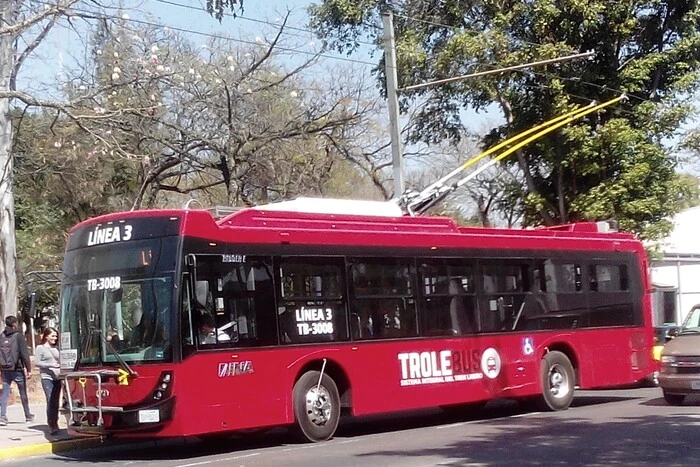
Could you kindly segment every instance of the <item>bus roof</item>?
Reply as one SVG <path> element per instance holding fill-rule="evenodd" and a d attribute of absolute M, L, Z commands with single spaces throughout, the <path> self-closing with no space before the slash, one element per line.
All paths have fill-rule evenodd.
<path fill-rule="evenodd" d="M 620 243 L 634 242 L 624 250 L 643 250 L 641 244 L 630 234 L 611 231 L 606 223 L 586 222 L 539 228 L 491 228 L 458 226 L 451 218 L 423 216 L 414 217 L 402 215 L 398 206 L 390 202 L 338 200 L 301 198 L 293 201 L 241 209 L 218 219 L 211 211 L 203 209 L 189 210 L 148 210 L 108 214 L 78 224 L 71 231 L 114 222 L 127 222 L 131 219 L 157 217 L 181 220 L 179 230 L 182 235 L 217 241 L 252 242 L 257 243 L 360 244 L 417 246 L 427 244 L 463 246 L 465 238 L 477 239 L 480 247 L 519 248 L 548 248 L 539 241 L 546 239 L 576 239 L 594 241 L 597 245 L 586 243 L 569 244 L 567 248 L 584 249 L 616 249 Z M 497 239 L 522 239 L 525 243 L 505 241 Z M 557 242 L 557 246 L 547 243 L 554 248 L 565 248 L 564 244 Z M 416 237 L 409 239 L 405 234 L 412 234 Z M 152 236 L 165 235 L 153 232 Z M 476 240 L 469 240 L 473 247 Z M 600 241 L 609 242 L 605 247 Z M 438 239 L 445 235 L 444 241 Z"/>
<path fill-rule="evenodd" d="M 316 198 L 300 197 L 294 200 L 285 201 L 258 206 L 253 208 L 264 211 L 306 212 L 310 213 L 329 214 L 361 215 L 366 216 L 391 217 L 401 217 L 404 215 L 400 207 L 396 203 L 389 201 L 356 200 L 344 199 Z"/>

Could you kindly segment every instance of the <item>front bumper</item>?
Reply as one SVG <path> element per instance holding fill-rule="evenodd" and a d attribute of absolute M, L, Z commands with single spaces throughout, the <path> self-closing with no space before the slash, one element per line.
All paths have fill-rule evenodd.
<path fill-rule="evenodd" d="M 695 394 L 700 394 L 700 375 L 676 374 L 660 373 L 658 377 L 659 386 L 667 393 L 672 394 L 686 395 Z"/>
<path fill-rule="evenodd" d="M 125 407 L 113 411 L 103 408 L 102 413 L 103 419 L 100 421 L 97 413 L 91 407 L 74 407 L 71 414 L 71 409 L 63 409 L 63 412 L 69 416 L 68 425 L 69 433 L 76 436 L 107 436 L 131 433 L 155 433 L 162 430 L 164 426 L 172 420 L 174 411 L 176 397 L 172 396 L 147 407 L 142 406 L 136 407 Z"/>

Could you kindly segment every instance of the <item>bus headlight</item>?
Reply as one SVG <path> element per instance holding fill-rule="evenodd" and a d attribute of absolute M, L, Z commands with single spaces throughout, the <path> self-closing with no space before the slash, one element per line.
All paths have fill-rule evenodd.
<path fill-rule="evenodd" d="M 173 377 L 171 372 L 162 372 L 160 376 L 158 384 L 153 394 L 153 400 L 159 401 L 170 396 L 172 389 Z"/>

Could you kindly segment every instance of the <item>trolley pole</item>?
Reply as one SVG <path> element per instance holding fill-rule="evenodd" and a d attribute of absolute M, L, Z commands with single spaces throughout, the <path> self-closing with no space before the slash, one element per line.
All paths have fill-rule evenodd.
<path fill-rule="evenodd" d="M 399 115 L 399 109 L 397 95 L 397 71 L 393 22 L 393 13 L 389 11 L 382 12 L 383 28 L 383 41 L 385 57 L 385 67 L 387 98 L 389 110 L 392 159 L 394 179 L 394 198 L 400 197 L 404 192 L 404 182 L 402 164 L 402 145 L 400 132 Z"/>

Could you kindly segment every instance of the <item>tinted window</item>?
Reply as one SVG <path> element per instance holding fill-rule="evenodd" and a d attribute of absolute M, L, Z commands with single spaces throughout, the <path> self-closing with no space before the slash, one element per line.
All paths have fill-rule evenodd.
<path fill-rule="evenodd" d="M 280 283 L 278 309 L 281 343 L 305 343 L 344 340 L 348 339 L 346 319 L 343 271 L 344 263 L 342 258 L 282 258 L 279 264 L 279 273 Z"/>
<path fill-rule="evenodd" d="M 506 259 L 486 262 L 480 267 L 483 293 L 480 302 L 480 330 L 484 332 L 505 331 L 513 331 L 522 327 L 523 323 L 521 319 L 525 310 L 525 298 L 530 288 L 529 266 L 521 261 Z"/>
<path fill-rule="evenodd" d="M 581 291 L 581 265 L 572 263 L 555 263 L 548 259 L 538 271 L 542 276 L 540 291 L 554 293 L 568 293 Z"/>
<path fill-rule="evenodd" d="M 424 292 L 421 304 L 421 321 L 420 334 L 430 336 L 449 336 L 475 333 L 478 328 L 474 294 L 474 267 L 461 261 L 449 260 L 425 261 L 420 267 L 420 277 Z"/>
<path fill-rule="evenodd" d="M 353 339 L 380 339 L 417 336 L 416 316 L 416 306 L 414 291 L 413 269 L 409 261 L 392 258 L 370 259 L 349 259 L 349 275 L 351 279 L 352 302 L 351 311 L 351 324 Z"/>
<path fill-rule="evenodd" d="M 193 331 L 183 330 L 186 345 L 194 337 L 199 346 L 209 347 L 215 345 L 230 347 L 239 347 L 273 345 L 277 343 L 274 301 L 274 291 L 271 270 L 271 258 L 240 255 L 208 255 L 196 257 L 196 279 L 193 291 L 187 288 L 185 298 L 191 297 L 191 307 Z M 189 311 L 183 306 L 183 312 Z"/>
<path fill-rule="evenodd" d="M 592 265 L 589 267 L 590 283 L 590 288 L 592 291 L 605 292 L 614 292 L 628 290 L 629 286 L 626 265 Z"/>
<path fill-rule="evenodd" d="M 482 284 L 484 292 L 489 293 L 506 293 L 521 292 L 528 289 L 527 278 L 527 266 L 516 264 L 487 264 L 482 267 Z"/>
<path fill-rule="evenodd" d="M 588 268 L 588 281 L 590 289 L 589 302 L 588 325 L 594 327 L 629 325 L 635 324 L 635 308 L 632 295 L 629 290 L 629 283 L 627 266 L 623 264 L 591 264 Z"/>

